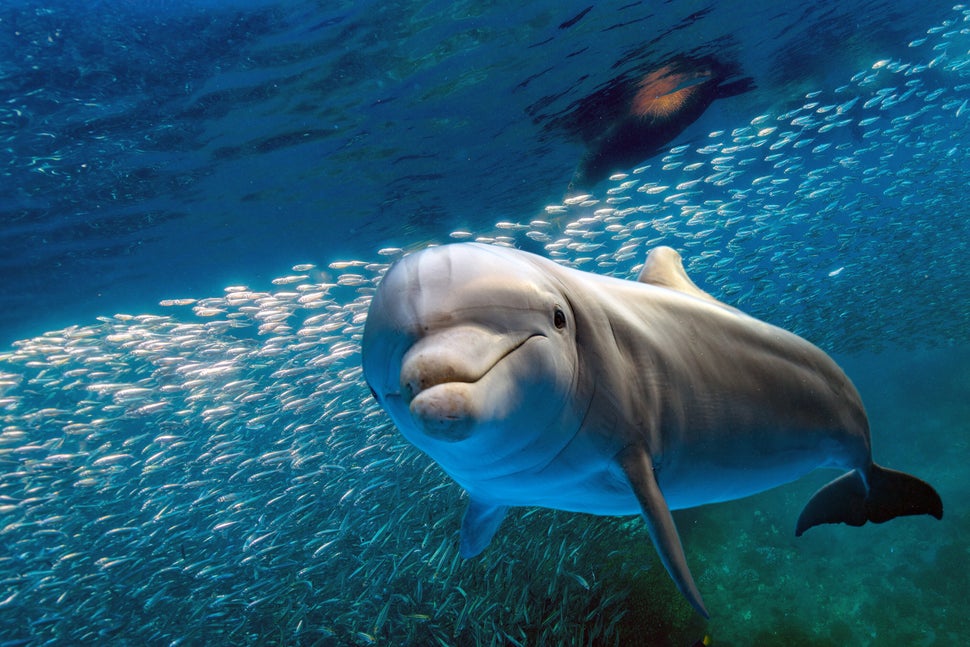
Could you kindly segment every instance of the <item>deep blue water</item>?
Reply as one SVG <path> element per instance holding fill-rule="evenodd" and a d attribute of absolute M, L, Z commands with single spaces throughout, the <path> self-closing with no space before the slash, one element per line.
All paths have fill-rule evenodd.
<path fill-rule="evenodd" d="M 388 242 L 403 245 L 502 220 L 530 218 L 561 199 L 583 149 L 575 120 L 595 121 L 597 112 L 580 112 L 585 98 L 678 55 L 713 56 L 736 63 L 758 89 L 717 103 L 675 143 L 701 141 L 709 130 L 736 128 L 768 110 L 780 113 L 799 104 L 808 90 L 833 90 L 876 60 L 897 57 L 928 62 L 936 52 L 906 45 L 956 13 L 948 2 L 919 4 L 919 11 L 898 2 L 818 3 L 777 7 L 776 3 L 630 3 L 598 6 L 522 3 L 476 4 L 257 2 L 244 3 L 188 2 L 6 3 L 0 11 L 3 103 L 0 124 L 7 161 L 2 172 L 0 260 L 4 283 L 0 306 L 0 338 L 8 341 L 118 310 L 147 311 L 162 298 L 216 294 L 228 283 L 266 281 L 300 260 L 326 261 L 363 255 Z M 933 69 L 920 74 L 927 83 L 953 87 L 958 76 Z"/>
<path fill-rule="evenodd" d="M 609 644 L 652 626 L 645 644 L 683 644 L 709 633 L 716 644 L 954 644 L 964 640 L 966 547 L 967 333 L 970 328 L 970 219 L 965 198 L 970 155 L 970 9 L 950 2 L 631 2 L 627 3 L 119 2 L 7 2 L 0 11 L 0 440 L 0 644 L 212 644 L 477 644 Z M 521 511 L 481 562 L 460 565 L 453 544 L 462 506 L 459 489 L 399 438 L 360 380 L 358 342 L 367 301 L 384 267 L 404 249 L 474 238 L 522 247 L 590 271 L 631 278 L 652 245 L 674 245 L 697 283 L 732 305 L 805 336 L 841 360 L 868 403 L 877 457 L 933 481 L 944 497 L 947 517 L 864 529 L 825 528 L 809 543 L 789 532 L 798 509 L 824 478 L 678 517 L 699 583 L 717 614 L 707 626 L 685 612 L 638 525 L 557 513 Z M 577 196 L 567 189 L 591 139 L 608 129 L 632 83 L 673 61 L 699 69 L 715 60 L 745 92 L 717 99 L 669 142 Z"/>

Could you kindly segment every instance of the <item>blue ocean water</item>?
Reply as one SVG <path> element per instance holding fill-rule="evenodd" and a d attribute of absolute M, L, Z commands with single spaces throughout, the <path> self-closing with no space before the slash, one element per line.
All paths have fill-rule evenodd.
<path fill-rule="evenodd" d="M 638 644 L 690 644 L 706 635 L 714 645 L 949 644 L 964 640 L 966 543 L 967 372 L 970 289 L 966 188 L 970 86 L 970 9 L 948 2 L 491 3 L 154 2 L 12 2 L 0 7 L 0 134 L 6 154 L 0 188 L 0 644 Z M 693 616 L 666 578 L 639 521 L 518 510 L 481 560 L 461 562 L 455 549 L 463 495 L 436 467 L 399 437 L 360 379 L 359 339 L 370 294 L 390 260 L 430 244 L 473 239 L 521 247 L 581 269 L 633 279 L 649 247 L 677 247 L 696 283 L 734 306 L 805 336 L 837 358 L 860 388 L 871 418 L 877 460 L 924 477 L 940 489 L 947 511 L 943 521 L 913 519 L 859 529 L 827 526 L 796 540 L 791 529 L 798 512 L 826 474 L 742 501 L 677 513 L 688 556 L 714 617 L 708 624 Z M 577 194 L 567 188 L 582 157 L 616 117 L 615 101 L 642 76 L 672 63 L 714 61 L 732 69 L 725 83 L 745 81 L 747 91 L 718 99 L 658 151 Z"/>

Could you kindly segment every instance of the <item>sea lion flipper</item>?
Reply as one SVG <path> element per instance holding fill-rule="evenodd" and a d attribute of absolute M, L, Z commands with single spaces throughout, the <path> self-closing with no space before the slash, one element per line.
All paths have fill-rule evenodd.
<path fill-rule="evenodd" d="M 487 547 L 506 515 L 509 506 L 491 505 L 471 499 L 462 521 L 460 536 L 460 555 L 466 559 L 478 555 Z"/>
<path fill-rule="evenodd" d="M 698 589 L 689 570 L 683 548 L 670 511 L 657 483 L 650 458 L 642 447 L 630 446 L 623 450 L 618 457 L 621 466 L 628 479 L 641 508 L 650 536 L 663 564 L 679 590 L 698 612 L 706 618 L 709 618 Z"/>

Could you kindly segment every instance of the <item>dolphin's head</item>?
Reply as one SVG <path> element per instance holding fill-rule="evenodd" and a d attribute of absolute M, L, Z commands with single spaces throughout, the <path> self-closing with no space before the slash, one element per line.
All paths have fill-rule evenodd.
<path fill-rule="evenodd" d="M 490 464 L 498 471 L 523 469 L 547 462 L 568 442 L 569 431 L 558 424 L 576 383 L 577 365 L 573 313 L 562 286 L 537 257 L 496 247 L 474 244 L 457 244 L 430 248 L 401 259 L 387 271 L 371 303 L 363 334 L 363 364 L 365 380 L 405 437 L 436 460 L 457 479 L 474 467 L 477 477 Z"/>

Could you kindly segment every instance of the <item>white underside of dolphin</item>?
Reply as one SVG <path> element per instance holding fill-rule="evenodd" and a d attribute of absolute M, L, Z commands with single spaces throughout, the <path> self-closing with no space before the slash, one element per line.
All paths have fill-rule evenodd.
<path fill-rule="evenodd" d="M 820 466 L 848 472 L 819 491 L 805 507 L 796 525 L 796 535 L 819 523 L 865 524 L 918 513 L 942 517 L 942 502 L 931 486 L 911 476 L 883 468 L 872 462 L 868 424 L 860 397 L 847 377 L 825 353 L 798 336 L 748 316 L 711 298 L 686 276 L 678 253 L 664 246 L 650 252 L 638 281 L 627 281 L 578 271 L 518 250 L 475 244 L 457 244 L 427 249 L 403 258 L 388 270 L 370 306 L 363 337 L 363 363 L 365 379 L 404 436 L 433 459 L 471 496 L 461 529 L 461 555 L 474 556 L 487 546 L 511 506 L 535 506 L 606 515 L 642 514 L 658 554 L 680 591 L 701 614 L 708 615 L 690 572 L 670 511 L 749 495 L 792 481 Z"/>

